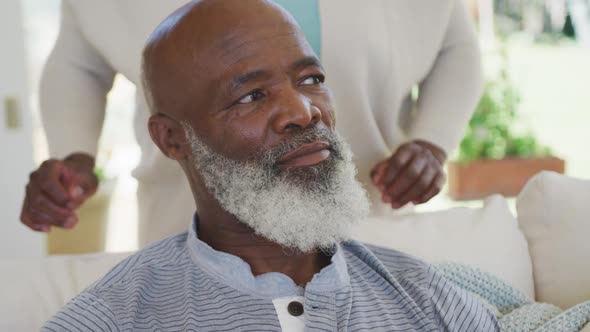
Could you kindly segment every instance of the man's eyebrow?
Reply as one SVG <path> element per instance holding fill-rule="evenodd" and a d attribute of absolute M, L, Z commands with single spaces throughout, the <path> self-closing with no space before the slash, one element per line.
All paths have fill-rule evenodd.
<path fill-rule="evenodd" d="M 229 91 L 236 91 L 238 90 L 250 82 L 269 75 L 268 71 L 262 70 L 257 70 L 248 72 L 235 76 L 231 81 L 229 87 Z M 303 58 L 296 61 L 290 65 L 290 69 L 294 71 L 302 69 L 308 67 L 314 67 L 323 68 L 318 58 L 314 56 L 307 56 Z"/>
<path fill-rule="evenodd" d="M 230 91 L 234 91 L 238 90 L 243 86 L 262 77 L 268 76 L 267 72 L 263 70 L 257 70 L 253 71 L 238 75 L 231 80 L 230 85 L 229 87 Z"/>
<path fill-rule="evenodd" d="M 297 61 L 295 61 L 292 65 L 291 63 L 290 69 L 294 71 L 302 69 L 308 67 L 317 67 L 323 69 L 323 68 L 318 58 L 314 56 L 307 56 Z"/>

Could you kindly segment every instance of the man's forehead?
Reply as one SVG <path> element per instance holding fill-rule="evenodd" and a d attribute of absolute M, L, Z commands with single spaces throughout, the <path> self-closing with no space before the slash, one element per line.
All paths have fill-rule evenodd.
<path fill-rule="evenodd" d="M 239 1 L 226 0 L 210 1 L 201 0 L 192 2 L 168 17 L 150 38 L 149 44 L 161 45 L 158 49 L 162 52 L 177 56 L 181 53 L 188 55 L 190 60 L 198 60 L 210 54 L 217 56 L 234 56 L 246 51 L 255 45 L 261 44 L 267 39 L 272 39 L 282 36 L 290 36 L 294 39 L 303 38 L 295 20 L 286 12 L 270 1 L 265 0 Z M 160 39 L 169 42 L 160 43 Z"/>
<path fill-rule="evenodd" d="M 274 68 L 292 69 L 301 64 L 321 66 L 312 48 L 303 35 L 296 27 L 286 24 L 277 29 L 266 29 L 262 27 L 251 27 L 247 33 L 231 32 L 214 43 L 215 47 L 208 56 L 214 60 L 215 76 L 222 81 L 232 80 L 237 76 L 252 74 L 256 72 L 267 72 Z"/>
<path fill-rule="evenodd" d="M 296 52 L 313 52 L 313 50 L 298 27 L 290 22 L 281 19 L 279 22 L 257 22 L 245 25 L 229 26 L 215 34 L 210 41 L 209 46 L 205 48 L 224 65 L 230 65 L 239 61 L 252 57 L 264 55 L 264 53 L 276 53 L 278 48 L 289 49 Z"/>

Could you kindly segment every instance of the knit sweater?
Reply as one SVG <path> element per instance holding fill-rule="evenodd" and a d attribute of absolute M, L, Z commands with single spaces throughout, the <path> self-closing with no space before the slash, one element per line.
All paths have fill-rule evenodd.
<path fill-rule="evenodd" d="M 448 280 L 457 287 L 470 293 L 475 296 L 495 314 L 500 323 L 501 331 L 506 332 L 532 331 L 539 332 L 578 332 L 583 330 L 590 329 L 590 315 L 590 300 L 564 310 L 552 304 L 533 302 L 518 290 L 491 274 L 471 266 L 454 263 L 437 264 L 436 269 Z"/>

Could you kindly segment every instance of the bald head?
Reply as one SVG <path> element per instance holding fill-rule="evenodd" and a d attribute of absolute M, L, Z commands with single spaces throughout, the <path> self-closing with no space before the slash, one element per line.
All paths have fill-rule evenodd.
<path fill-rule="evenodd" d="M 307 43 L 296 22 L 287 12 L 271 1 L 265 0 L 195 0 L 180 8 L 161 23 L 150 37 L 143 53 L 143 85 L 148 103 L 152 113 L 162 113 L 174 116 L 180 116 L 192 108 L 199 98 L 211 96 L 212 90 L 220 87 L 219 76 L 223 70 L 250 55 L 253 48 L 257 46 L 256 40 L 278 37 L 275 32 L 280 31 L 282 35 L 291 34 L 299 42 Z"/>

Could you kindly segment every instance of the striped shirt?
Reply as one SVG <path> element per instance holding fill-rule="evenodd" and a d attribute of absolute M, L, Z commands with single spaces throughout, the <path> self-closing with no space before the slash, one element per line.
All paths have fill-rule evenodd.
<path fill-rule="evenodd" d="M 279 320 L 277 306 L 288 302 L 277 300 L 292 297 L 302 299 L 305 330 L 312 331 L 500 331 L 496 319 L 479 301 L 447 282 L 431 267 L 414 258 L 396 251 L 369 246 L 353 241 L 338 245 L 330 265 L 321 270 L 304 288 L 298 287 L 286 274 L 270 273 L 254 276 L 248 264 L 238 257 L 216 251 L 198 239 L 194 225 L 188 232 L 159 242 L 124 260 L 102 278 L 72 300 L 44 326 L 43 331 L 281 331 L 284 321 Z"/>

